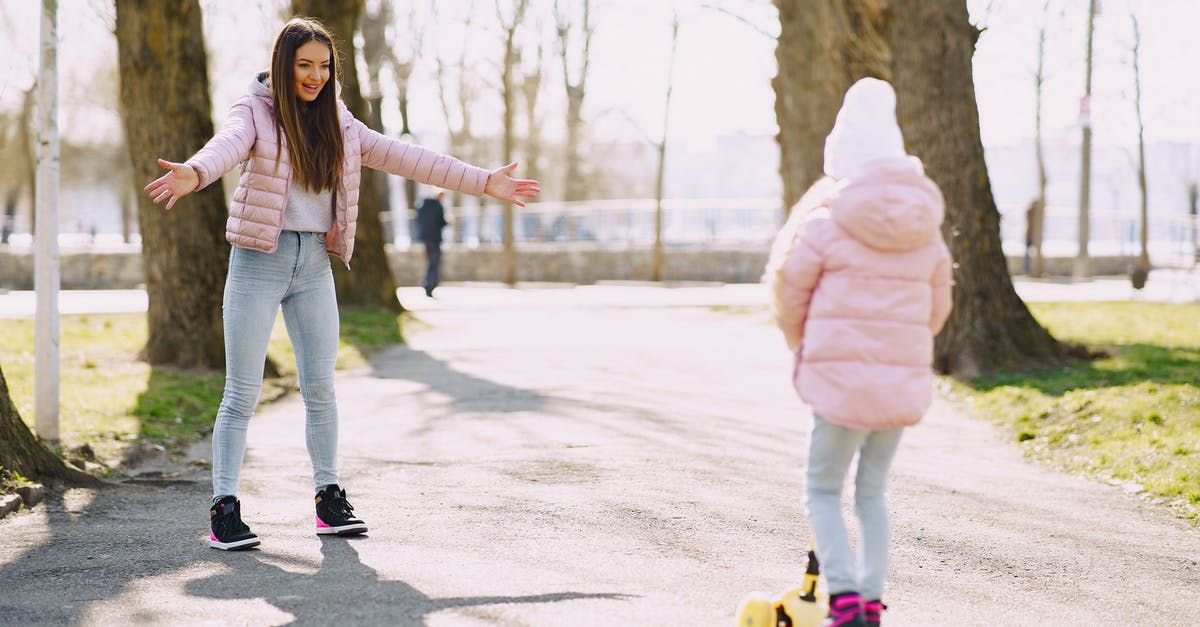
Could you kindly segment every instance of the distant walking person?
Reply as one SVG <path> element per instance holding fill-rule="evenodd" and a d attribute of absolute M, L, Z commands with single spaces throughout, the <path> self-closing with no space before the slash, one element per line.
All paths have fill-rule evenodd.
<path fill-rule="evenodd" d="M 888 472 L 904 428 L 920 421 L 931 401 L 933 338 L 947 320 L 951 307 L 951 257 L 939 231 L 944 215 L 943 196 L 916 158 L 906 155 L 895 115 L 895 93 L 889 83 L 867 77 L 849 88 L 824 148 L 824 178 L 815 183 L 800 200 L 776 240 L 765 277 L 772 284 L 776 320 L 794 357 L 793 382 L 801 398 L 813 407 L 813 424 L 808 458 L 806 500 L 818 558 L 827 579 L 830 600 L 828 625 L 879 625 L 889 549 L 889 528 L 885 489 Z M 852 552 L 841 508 L 843 481 L 857 452 L 854 499 L 860 528 L 857 560 Z"/>
<path fill-rule="evenodd" d="M 417 210 L 417 217 L 418 235 L 424 245 L 426 257 L 426 270 L 422 284 L 427 296 L 432 297 L 434 289 L 439 285 L 442 236 L 444 227 L 448 225 L 445 216 L 443 201 L 445 193 L 440 191 L 435 196 L 425 198 Z"/>
<path fill-rule="evenodd" d="M 336 87 L 338 55 L 328 31 L 317 21 L 297 18 L 288 22 L 275 39 L 270 71 L 255 75 L 247 94 L 235 103 L 221 131 L 185 163 L 158 161 L 169 172 L 144 187 L 155 203 L 165 200 L 168 211 L 182 197 L 219 180 L 223 174 L 242 163 L 242 174 L 230 207 L 225 236 L 232 246 L 223 300 L 226 381 L 213 432 L 213 497 L 210 509 L 210 546 L 222 550 L 247 549 L 261 542 L 243 521 L 237 494 L 246 445 L 247 425 L 259 397 L 268 342 L 280 306 L 296 358 L 299 384 L 306 410 L 306 441 L 313 470 L 317 534 L 351 535 L 366 532 L 367 525 L 356 517 L 339 482 L 337 459 L 338 413 L 334 390 L 334 370 L 339 341 L 339 316 L 329 254 L 336 255 L 349 267 L 354 245 L 362 165 L 426 183 L 479 196 L 485 194 L 518 204 L 539 194 L 536 181 L 508 178 L 516 163 L 488 171 L 375 132 L 354 118 L 339 98 Z"/>

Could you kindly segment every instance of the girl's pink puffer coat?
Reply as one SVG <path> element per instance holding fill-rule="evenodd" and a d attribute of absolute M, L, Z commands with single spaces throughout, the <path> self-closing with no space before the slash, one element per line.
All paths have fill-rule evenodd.
<path fill-rule="evenodd" d="M 234 245 L 270 253 L 276 249 L 282 226 L 291 171 L 286 144 L 282 148 L 276 168 L 276 137 L 271 90 L 265 85 L 266 72 L 259 74 L 251 84 L 250 93 L 235 103 L 220 132 L 186 162 L 199 176 L 199 190 L 211 184 L 239 163 L 243 163 L 241 178 L 232 200 L 226 227 L 226 239 Z M 343 172 L 334 194 L 336 208 L 332 228 L 326 235 L 326 249 L 341 258 L 348 266 L 353 253 L 362 165 L 431 185 L 478 196 L 483 194 L 490 172 L 428 149 L 377 133 L 356 119 L 339 99 L 339 118 L 343 133 L 344 155 Z M 286 141 L 281 132 L 278 140 Z"/>
<path fill-rule="evenodd" d="M 921 419 L 931 402 L 933 339 L 947 319 L 951 308 L 952 260 L 939 230 L 944 216 L 943 196 L 915 158 L 878 161 L 858 175 L 838 182 L 805 220 L 778 272 L 775 285 L 777 322 L 796 356 L 794 383 L 799 394 L 821 417 L 845 427 L 879 429 L 913 425 Z"/>

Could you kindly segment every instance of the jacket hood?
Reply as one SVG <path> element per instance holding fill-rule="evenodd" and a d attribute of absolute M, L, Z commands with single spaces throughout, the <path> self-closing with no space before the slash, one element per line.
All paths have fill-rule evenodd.
<path fill-rule="evenodd" d="M 867 164 L 852 177 L 844 179 L 826 203 L 833 221 L 857 240 L 874 249 L 890 252 L 902 252 L 921 247 L 938 234 L 944 218 L 944 199 L 936 184 L 925 175 L 921 162 L 913 156 L 901 158 L 887 158 Z"/>
<path fill-rule="evenodd" d="M 256 74 L 249 87 L 249 91 L 252 95 L 262 97 L 271 98 L 272 94 L 271 90 L 267 83 L 269 71 L 264 70 Z"/>

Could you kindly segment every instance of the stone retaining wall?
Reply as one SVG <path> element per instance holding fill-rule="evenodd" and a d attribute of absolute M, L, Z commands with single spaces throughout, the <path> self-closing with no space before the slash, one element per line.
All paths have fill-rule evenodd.
<path fill-rule="evenodd" d="M 574 246 L 529 246 L 518 251 L 518 278 L 525 282 L 563 282 L 585 284 L 608 280 L 650 280 L 652 251 L 645 249 Z M 765 249 L 668 249 L 664 251 L 664 280 L 733 283 L 758 282 L 768 255 Z M 63 252 L 60 256 L 61 289 L 133 289 L 145 284 L 140 253 L 135 246 L 124 249 L 109 251 Z M 498 246 L 472 249 L 446 248 L 443 254 L 443 280 L 448 282 L 463 281 L 499 282 L 503 277 L 502 251 Z M 32 251 L 11 251 L 0 245 L 0 289 L 33 290 L 34 262 Z M 392 270 L 400 286 L 420 285 L 424 267 L 423 249 L 389 249 Z M 1091 263 L 1096 276 L 1128 274 L 1133 257 L 1093 257 Z M 1046 258 L 1044 264 L 1049 276 L 1070 276 L 1074 258 Z M 1021 257 L 1009 257 L 1009 273 L 1020 274 L 1023 263 Z"/>

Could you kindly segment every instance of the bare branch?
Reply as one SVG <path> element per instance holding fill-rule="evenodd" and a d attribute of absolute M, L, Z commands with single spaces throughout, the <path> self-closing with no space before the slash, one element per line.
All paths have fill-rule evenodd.
<path fill-rule="evenodd" d="M 700 5 L 701 8 L 708 9 L 733 17 L 759 34 L 772 40 L 777 39 L 779 34 L 767 31 L 744 16 L 734 12 L 720 5 L 714 5 L 706 2 Z"/>

